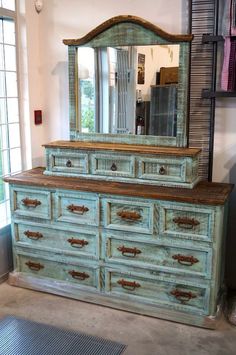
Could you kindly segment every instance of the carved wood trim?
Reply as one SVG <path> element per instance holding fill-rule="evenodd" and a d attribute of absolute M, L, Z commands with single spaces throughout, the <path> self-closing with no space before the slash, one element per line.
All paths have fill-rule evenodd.
<path fill-rule="evenodd" d="M 104 22 L 95 28 L 87 34 L 81 38 L 75 39 L 64 39 L 63 42 L 65 45 L 72 46 L 78 46 L 83 45 L 87 43 L 95 38 L 100 34 L 105 31 L 114 26 L 121 23 L 133 23 L 139 25 L 148 30 L 152 32 L 158 36 L 170 42 L 191 42 L 194 36 L 190 34 L 184 35 L 182 34 L 174 35 L 166 32 L 157 26 L 139 17 L 130 15 L 121 15 L 112 18 Z"/>

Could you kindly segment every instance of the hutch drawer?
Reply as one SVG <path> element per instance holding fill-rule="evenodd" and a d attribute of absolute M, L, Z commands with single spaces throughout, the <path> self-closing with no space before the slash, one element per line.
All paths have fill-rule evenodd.
<path fill-rule="evenodd" d="M 102 202 L 102 206 L 104 219 L 104 227 L 110 229 L 122 230 L 127 231 L 142 233 L 153 234 L 154 205 L 154 204 L 150 202 L 146 202 L 135 200 L 108 199 L 106 199 L 105 197 Z"/>
<path fill-rule="evenodd" d="M 18 245 L 24 245 L 28 246 L 32 248 L 49 250 L 54 251 L 81 256 L 98 259 L 99 257 L 99 237 L 97 232 L 87 231 L 87 232 L 83 229 L 70 229 L 72 228 L 63 229 L 63 227 L 57 228 L 55 226 L 51 227 L 44 225 L 34 223 L 26 222 L 16 222 L 13 224 L 13 228 L 14 242 Z"/>
<path fill-rule="evenodd" d="M 12 202 L 11 206 L 14 216 L 20 216 L 34 218 L 38 218 L 50 220 L 52 216 L 51 191 L 45 191 L 37 189 L 23 188 L 12 188 Z"/>
<path fill-rule="evenodd" d="M 184 204 L 163 204 L 163 202 L 160 206 L 160 221 L 159 219 L 160 233 L 166 235 L 184 238 L 184 237 L 189 238 L 208 241 L 211 241 L 213 237 L 214 225 L 214 209 L 209 207 L 201 207 L 197 205 Z"/>
<path fill-rule="evenodd" d="M 161 277 L 153 279 L 137 273 L 107 268 L 105 270 L 105 291 L 108 293 L 119 296 L 134 302 L 137 301 L 150 302 L 188 312 L 207 313 L 209 305 L 209 296 L 207 287 L 189 283 L 185 280 L 175 280 Z"/>
<path fill-rule="evenodd" d="M 49 171 L 54 172 L 60 173 L 64 173 L 68 175 L 85 174 L 89 173 L 88 172 L 88 154 L 82 153 L 76 153 L 73 151 L 54 149 L 47 154 L 47 164 Z"/>
<path fill-rule="evenodd" d="M 18 253 L 16 256 L 18 268 L 18 271 L 36 276 L 37 277 L 45 277 L 54 279 L 59 280 L 67 281 L 81 286 L 85 286 L 94 289 L 99 288 L 99 274 L 100 276 L 99 268 L 95 266 L 88 266 L 84 264 L 75 263 L 77 264 L 70 263 L 70 260 L 62 262 L 54 260 L 47 259 L 41 255 L 34 256 L 25 254 Z"/>
<path fill-rule="evenodd" d="M 170 159 L 152 158 L 138 157 L 138 177 L 142 179 L 153 180 L 167 181 L 178 182 L 186 182 L 186 161 L 182 159 Z"/>
<path fill-rule="evenodd" d="M 91 173 L 94 175 L 112 176 L 127 177 L 131 178 L 135 176 L 135 160 L 134 156 L 129 155 L 125 156 L 122 156 L 117 154 L 113 154 L 109 153 L 110 154 L 92 154 L 91 157 Z"/>
<path fill-rule="evenodd" d="M 57 221 L 68 222 L 77 224 L 92 225 L 97 226 L 99 223 L 99 200 L 96 194 L 86 194 L 80 193 L 75 194 L 68 192 L 62 192 L 60 191 L 55 194 L 55 220 Z"/>
<path fill-rule="evenodd" d="M 109 234 L 105 237 L 102 244 L 105 248 L 104 253 L 106 262 L 110 262 L 148 268 L 172 273 L 185 274 L 189 276 L 197 276 L 206 278 L 210 278 L 211 276 L 212 253 L 210 248 L 185 248 L 174 245 L 165 245 L 149 243 L 145 243 L 137 241 L 132 241 L 128 239 L 119 238 Z"/>

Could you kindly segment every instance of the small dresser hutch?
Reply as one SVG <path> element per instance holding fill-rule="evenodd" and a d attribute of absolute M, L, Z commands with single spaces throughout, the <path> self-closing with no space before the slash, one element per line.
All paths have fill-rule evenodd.
<path fill-rule="evenodd" d="M 82 38 L 63 40 L 68 47 L 70 115 L 70 141 L 58 141 L 45 144 L 46 160 L 46 169 L 36 168 L 5 179 L 10 183 L 14 261 L 14 269 L 9 278 L 10 285 L 30 288 L 142 314 L 214 329 L 223 293 L 223 273 L 224 233 L 228 198 L 232 185 L 199 181 L 198 174 L 199 149 L 187 148 L 187 130 L 189 67 L 189 53 L 192 35 L 172 35 L 144 20 L 133 16 L 117 16 L 105 22 Z M 135 126 L 148 124 L 150 116 L 137 118 L 135 112 L 140 101 L 149 102 L 154 94 L 145 94 L 136 86 L 137 74 L 144 84 L 150 70 L 153 77 L 157 77 L 158 66 L 145 65 L 145 59 L 149 63 L 148 52 L 154 59 L 156 48 L 161 46 L 167 53 L 177 51 L 178 65 L 172 65 L 178 72 L 178 82 L 166 84 L 167 88 L 158 92 L 168 92 L 171 99 L 163 98 L 163 102 L 167 102 L 167 112 L 173 112 L 170 124 L 174 129 L 166 130 L 162 128 L 154 135 L 148 135 L 148 130 Z M 160 97 L 146 106 L 158 111 L 169 123 L 169 117 L 163 104 L 160 109 L 154 107 L 156 102 L 162 102 Z M 94 70 L 84 67 L 92 61 Z M 146 89 L 151 91 L 151 85 L 158 87 L 158 82 L 154 82 Z M 79 62 L 85 53 L 86 61 Z M 138 62 L 140 52 L 142 61 Z M 92 59 L 88 57 L 91 51 Z"/>

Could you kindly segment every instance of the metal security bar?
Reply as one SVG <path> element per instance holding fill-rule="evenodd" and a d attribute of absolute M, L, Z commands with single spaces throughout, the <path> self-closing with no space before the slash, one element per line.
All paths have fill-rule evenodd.
<path fill-rule="evenodd" d="M 191 5 L 190 12 L 191 16 L 190 23 L 190 30 L 194 35 L 194 39 L 192 43 L 191 56 L 191 72 L 190 95 L 190 110 L 189 133 L 189 146 L 203 149 L 200 158 L 199 174 L 202 179 L 207 179 L 211 182 L 212 176 L 213 147 L 214 141 L 214 125 L 215 103 L 215 98 L 207 99 L 202 99 L 202 90 L 206 88 L 212 88 L 214 84 L 215 80 L 216 54 L 216 47 L 212 43 L 202 44 L 202 34 L 216 34 L 218 17 L 216 12 L 218 8 L 217 4 L 218 0 L 190 0 Z"/>

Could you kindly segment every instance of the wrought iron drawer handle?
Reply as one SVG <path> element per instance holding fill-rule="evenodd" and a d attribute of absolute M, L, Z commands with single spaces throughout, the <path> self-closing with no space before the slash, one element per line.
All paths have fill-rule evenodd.
<path fill-rule="evenodd" d="M 78 206 L 71 204 L 72 205 L 68 205 L 67 208 L 70 212 L 77 214 L 82 215 L 87 212 L 89 211 L 89 207 L 88 209 L 87 207 L 83 205 L 84 206 Z"/>
<path fill-rule="evenodd" d="M 40 240 L 38 239 L 43 238 L 43 234 L 42 234 L 39 232 L 33 232 L 28 230 L 24 232 L 24 235 L 28 236 L 26 237 L 32 240 Z"/>
<path fill-rule="evenodd" d="M 41 205 L 41 202 L 39 200 L 35 199 L 34 199 L 25 198 L 21 200 L 23 205 L 27 207 L 31 207 L 35 208 L 40 205 Z"/>
<path fill-rule="evenodd" d="M 183 291 L 176 289 L 174 291 L 173 289 L 170 293 L 183 304 L 186 302 L 190 301 L 192 299 L 198 297 L 190 291 L 190 292 Z"/>
<path fill-rule="evenodd" d="M 116 249 L 121 252 L 122 252 L 122 255 L 128 257 L 134 257 L 138 254 L 141 254 L 141 250 L 137 249 L 136 247 L 132 248 L 130 248 L 123 246 L 121 246 Z M 130 254 L 132 255 L 129 255 Z"/>
<path fill-rule="evenodd" d="M 89 242 L 83 239 L 77 239 L 71 238 L 66 240 L 71 244 L 72 247 L 79 248 L 83 248 L 84 246 L 89 244 Z"/>
<path fill-rule="evenodd" d="M 67 160 L 66 165 L 66 167 L 70 168 L 71 166 L 72 168 L 72 164 L 71 160 Z"/>
<path fill-rule="evenodd" d="M 86 279 L 90 277 L 89 275 L 84 272 L 79 272 L 74 270 L 70 270 L 68 273 L 75 279 L 84 281 Z"/>
<path fill-rule="evenodd" d="M 141 219 L 141 215 L 138 212 L 134 211 L 118 211 L 117 214 L 119 217 L 125 220 L 128 220 L 133 221 Z"/>
<path fill-rule="evenodd" d="M 29 261 L 24 264 L 27 265 L 29 269 L 33 270 L 34 271 L 39 271 L 39 270 L 44 268 L 44 265 L 40 264 L 41 263 L 36 263 Z"/>
<path fill-rule="evenodd" d="M 122 286 L 122 288 L 126 289 L 130 291 L 134 291 L 137 287 L 138 288 L 142 286 L 138 283 L 134 281 L 133 282 L 131 281 L 127 281 L 123 279 L 121 279 L 117 281 L 118 284 Z"/>
<path fill-rule="evenodd" d="M 162 165 L 159 170 L 159 174 L 161 175 L 165 175 L 166 174 L 166 170 Z"/>
<path fill-rule="evenodd" d="M 187 217 L 177 217 L 173 219 L 173 222 L 177 224 L 178 226 L 178 227 L 186 229 L 192 229 L 201 223 L 197 220 L 193 218 L 192 219 Z"/>
<path fill-rule="evenodd" d="M 117 165 L 114 163 L 113 163 L 110 168 L 112 171 L 117 171 Z"/>
<path fill-rule="evenodd" d="M 199 262 L 200 261 L 196 258 L 192 256 L 187 256 L 179 254 L 177 254 L 172 256 L 173 259 L 178 261 L 178 263 L 186 266 L 192 266 L 194 264 Z"/>

